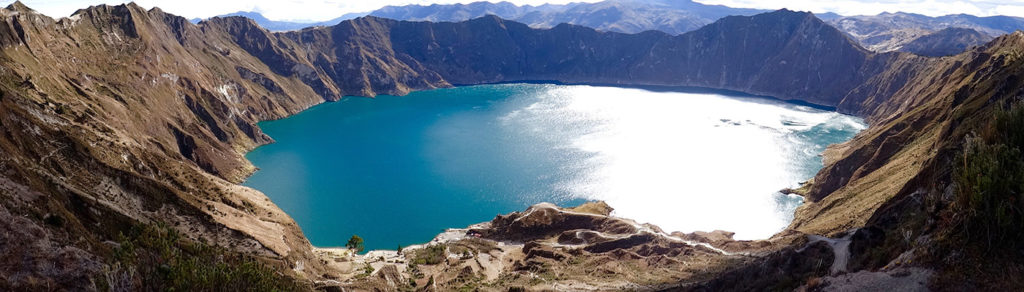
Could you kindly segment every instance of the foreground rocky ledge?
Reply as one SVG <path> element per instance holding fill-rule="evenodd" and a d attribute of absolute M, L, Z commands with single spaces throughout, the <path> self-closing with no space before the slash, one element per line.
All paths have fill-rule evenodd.
<path fill-rule="evenodd" d="M 318 249 L 317 253 L 331 269 L 339 272 L 316 284 L 322 289 L 395 291 L 400 290 L 554 290 L 559 291 L 630 290 L 713 290 L 764 287 L 767 282 L 780 284 L 776 288 L 795 288 L 805 283 L 778 281 L 785 278 L 798 279 L 821 276 L 818 281 L 832 285 L 827 276 L 841 272 L 835 263 L 845 263 L 845 252 L 838 252 L 850 242 L 849 237 L 836 240 L 793 232 L 784 232 L 768 240 L 746 241 L 734 240 L 730 231 L 667 233 L 656 226 L 610 215 L 612 208 L 603 202 L 590 202 L 574 208 L 561 208 L 549 203 L 539 203 L 524 211 L 498 216 L 494 220 L 459 229 L 449 229 L 428 243 L 407 247 L 399 251 L 371 251 L 364 255 L 356 255 L 345 249 Z M 910 283 L 902 287 L 923 289 L 923 281 L 910 281 L 904 277 L 889 277 L 885 272 L 878 275 L 851 275 L 883 284 L 894 283 L 898 280 Z M 926 269 L 915 275 L 928 276 Z"/>

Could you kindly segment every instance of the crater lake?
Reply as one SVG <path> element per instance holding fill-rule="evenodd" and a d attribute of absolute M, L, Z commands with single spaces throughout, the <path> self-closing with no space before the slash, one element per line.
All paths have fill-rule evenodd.
<path fill-rule="evenodd" d="M 818 108 L 771 99 L 701 91 L 685 92 L 579 85 L 503 84 L 459 87 L 415 92 L 405 96 L 347 97 L 338 102 L 322 104 L 285 119 L 260 123 L 262 130 L 277 142 L 250 151 L 247 156 L 259 169 L 243 184 L 261 191 L 297 221 L 314 246 L 342 246 L 354 234 L 364 237 L 367 249 L 387 249 L 427 242 L 446 228 L 463 227 L 542 202 L 568 206 L 601 199 L 615 208 L 614 215 L 654 224 L 667 231 L 734 231 L 737 239 L 764 239 L 786 227 L 803 198 L 778 192 L 810 179 L 822 166 L 821 154 L 827 145 L 844 142 L 866 127 L 860 119 Z"/>

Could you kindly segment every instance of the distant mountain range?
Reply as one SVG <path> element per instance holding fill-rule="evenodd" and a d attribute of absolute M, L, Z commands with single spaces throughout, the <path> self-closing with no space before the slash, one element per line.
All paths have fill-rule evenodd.
<path fill-rule="evenodd" d="M 989 36 L 980 42 L 970 42 L 969 45 L 979 45 L 997 36 L 1013 32 L 1024 28 L 1024 18 L 1007 16 L 980 17 L 962 14 L 933 17 L 917 14 L 898 12 L 900 13 L 884 13 L 873 16 L 857 16 L 841 17 L 825 20 L 861 42 L 866 48 L 877 51 L 891 51 L 898 50 L 906 44 L 926 35 L 940 31 L 947 28 L 965 28 L 977 31 Z M 944 32 L 944 34 L 955 33 L 968 33 L 960 29 L 960 31 Z"/>
<path fill-rule="evenodd" d="M 672 34 L 679 34 L 697 29 L 725 16 L 736 15 L 755 15 L 769 10 L 731 8 L 719 5 L 706 5 L 691 1 L 656 0 L 652 1 L 626 0 L 610 0 L 596 3 L 573 3 L 561 5 L 547 4 L 538 6 L 526 5 L 518 5 L 508 2 L 477 2 L 466 4 L 444 4 L 422 5 L 389 6 L 367 13 L 352 13 L 327 21 L 311 23 L 280 21 L 269 20 L 257 12 L 237 12 L 220 16 L 242 16 L 252 19 L 265 28 L 272 31 L 285 31 L 323 25 L 334 25 L 341 21 L 367 15 L 398 20 L 444 22 L 458 22 L 490 15 L 527 24 L 536 28 L 550 28 L 562 23 L 567 23 L 590 27 L 600 30 L 627 33 L 636 33 L 648 30 L 657 30 Z"/>
<path fill-rule="evenodd" d="M 239 16 L 248 18 L 253 20 L 262 27 L 272 31 L 285 31 L 296 30 L 308 27 L 321 26 L 330 26 L 338 24 L 342 21 L 352 19 L 366 15 L 366 13 L 353 13 L 345 14 L 339 17 L 330 20 L 318 22 L 306 22 L 280 21 L 270 20 L 258 12 L 250 12 L 240 11 L 232 13 L 216 16 L 219 17 L 226 17 Z M 204 19 L 196 18 L 189 20 L 193 23 L 199 23 Z"/>
<path fill-rule="evenodd" d="M 536 28 L 550 28 L 562 23 L 566 23 L 590 27 L 598 30 L 629 33 L 636 33 L 649 30 L 657 30 L 672 34 L 679 34 L 697 29 L 723 17 L 733 15 L 743 15 L 747 16 L 765 12 L 766 10 L 732 8 L 719 5 L 708 5 L 686 0 L 681 1 L 661 0 L 648 1 L 628 0 L 610 0 L 594 3 L 576 3 L 564 5 L 520 6 L 507 2 L 496 3 L 478 2 L 469 4 L 437 5 L 422 6 L 418 5 L 398 6 L 388 6 L 372 12 L 368 15 L 386 18 L 415 21 L 447 21 L 454 22 L 463 21 L 491 14 L 506 19 L 524 23 Z"/>
<path fill-rule="evenodd" d="M 243 16 L 254 20 L 261 26 L 272 31 L 286 31 L 315 26 L 331 26 L 345 20 L 367 15 L 398 20 L 442 22 L 458 22 L 490 15 L 527 24 L 535 28 L 550 28 L 562 23 L 574 24 L 611 32 L 635 33 L 650 30 L 656 30 L 675 35 L 695 30 L 726 16 L 735 15 L 747 16 L 765 12 L 766 10 L 735 8 L 718 5 L 708 5 L 686 0 L 682 1 L 660 0 L 647 1 L 633 0 L 609 0 L 595 3 L 573 3 L 561 5 L 546 4 L 538 6 L 518 5 L 508 2 L 476 2 L 468 4 L 448 4 L 389 6 L 367 13 L 353 13 L 323 22 L 307 23 L 269 20 L 257 12 L 237 12 L 222 16 Z M 816 15 L 856 40 L 864 47 L 877 52 L 902 51 L 932 56 L 939 52 L 945 55 L 961 52 L 966 48 L 983 44 L 997 36 L 1024 28 L 1024 18 L 1005 16 L 980 17 L 963 14 L 935 17 L 901 12 L 897 13 L 885 13 L 873 16 L 843 16 L 832 13 Z M 947 28 L 964 28 L 969 30 L 944 31 L 942 35 L 926 38 L 920 42 L 931 42 L 923 52 L 921 44 L 903 47 L 919 39 Z M 941 38 L 943 42 L 933 42 Z"/>
<path fill-rule="evenodd" d="M 418 22 L 458 22 L 487 15 L 494 15 L 536 28 L 552 28 L 560 24 L 567 24 L 588 27 L 603 31 L 622 33 L 637 33 L 645 31 L 660 31 L 675 35 L 695 30 L 715 22 L 719 18 L 730 15 L 752 15 L 769 11 L 770 10 L 735 8 L 719 5 L 708 5 L 686 0 L 681 1 L 663 0 L 642 1 L 638 0 L 609 0 L 601 2 L 589 3 L 549 4 L 536 6 L 528 5 L 518 5 L 508 2 L 475 2 L 467 4 L 443 4 L 421 5 L 387 6 L 367 13 L 350 13 L 326 22 L 312 23 L 280 22 L 268 19 L 258 12 L 235 12 L 219 16 L 245 16 L 253 19 L 262 27 L 271 31 L 289 31 L 318 26 L 334 26 L 343 20 L 367 15 Z M 200 18 L 192 21 L 198 23 Z"/>

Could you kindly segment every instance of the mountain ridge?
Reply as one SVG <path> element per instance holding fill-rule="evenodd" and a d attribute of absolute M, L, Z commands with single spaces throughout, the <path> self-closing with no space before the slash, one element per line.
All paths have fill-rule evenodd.
<path fill-rule="evenodd" d="M 506 2 L 476 2 L 465 4 L 447 4 L 388 6 L 366 13 L 349 14 L 339 19 L 367 15 L 401 20 L 443 22 L 458 22 L 493 14 L 503 18 L 525 23 L 536 28 L 550 28 L 562 23 L 581 25 L 604 31 L 635 33 L 650 30 L 656 30 L 675 35 L 691 31 L 729 15 L 750 15 L 767 12 L 767 10 L 732 8 L 720 5 L 706 5 L 690 1 L 657 1 L 610 0 L 592 3 L 573 3 L 561 5 L 521 6 Z M 990 38 L 1024 28 L 1024 18 L 1005 16 L 980 17 L 964 14 L 956 14 L 934 17 L 904 12 L 890 13 L 886 12 L 876 15 L 842 16 L 832 13 L 818 15 L 821 19 L 847 33 L 865 47 L 878 52 L 896 51 L 913 41 L 949 28 L 967 28 L 979 31 Z M 946 39 L 955 42 L 939 49 L 950 54 L 962 52 L 964 48 L 985 43 L 976 39 Z M 288 24 L 287 30 L 338 23 L 333 21 L 305 25 L 297 23 Z M 253 15 L 261 25 L 271 30 L 282 25 L 278 22 L 259 20 L 262 15 Z M 929 55 L 927 51 L 915 51 L 913 46 L 904 50 Z"/>
<path fill-rule="evenodd" d="M 429 23 L 396 21 L 373 17 L 362 17 L 334 27 L 310 29 L 282 34 L 294 42 L 317 48 L 316 52 L 333 51 L 338 44 L 319 41 L 317 36 L 347 34 L 360 30 L 372 31 L 383 46 L 372 50 L 398 58 L 409 67 L 435 73 L 452 84 L 538 80 L 569 82 L 598 82 L 610 84 L 640 85 L 701 86 L 735 90 L 790 99 L 796 96 L 823 96 L 816 100 L 807 101 L 830 106 L 838 105 L 846 90 L 839 89 L 827 94 L 780 91 L 773 87 L 777 82 L 763 79 L 768 75 L 757 71 L 777 71 L 795 67 L 784 60 L 785 56 L 767 56 L 788 49 L 810 48 L 822 56 L 848 55 L 832 59 L 853 58 L 847 72 L 856 72 L 868 53 L 841 34 L 809 14 L 784 10 L 766 16 L 750 18 L 758 23 L 742 23 L 742 18 L 728 18 L 698 31 L 678 36 L 654 32 L 631 35 L 608 32 L 599 32 L 589 28 L 565 24 L 549 29 L 536 30 L 522 24 L 507 21 L 494 16 L 483 17 L 460 23 Z M 772 25 L 784 35 L 775 35 L 782 40 L 770 40 L 776 46 L 766 53 L 754 51 L 764 47 L 741 47 L 737 54 L 758 56 L 750 61 L 765 62 L 769 57 L 780 58 L 764 67 L 759 63 L 749 64 L 717 54 L 711 49 L 696 51 L 672 61 L 656 59 L 671 54 L 657 50 L 667 47 L 690 47 L 709 39 L 716 39 L 723 31 L 752 25 Z M 419 39 L 422 31 L 452 31 L 456 34 L 466 33 L 468 26 L 478 30 L 489 29 L 491 34 L 487 43 L 455 42 L 451 39 Z M 827 48 L 799 44 L 816 40 L 796 38 L 799 28 L 830 32 L 825 43 L 843 43 L 838 47 Z M 553 44 L 555 35 L 570 35 L 586 38 L 574 48 L 561 48 Z M 503 52 L 487 55 L 488 62 L 464 58 L 478 53 L 460 55 L 457 51 L 476 52 L 485 50 L 489 52 Z M 392 83 L 383 93 L 402 94 L 415 87 Z M 620 55 L 630 50 L 648 50 L 656 58 Z M 741 69 L 732 71 L 737 75 L 724 75 L 720 64 L 730 64 Z M 525 48 L 525 44 L 558 50 L 532 51 Z M 606 71 L 587 71 L 595 67 L 620 66 Z M 836 74 L 837 79 L 856 78 L 856 74 Z M 435 48 L 453 48 L 457 53 L 440 52 Z M 655 71 L 675 73 L 647 75 L 643 73 Z M 822 58 L 822 63 L 838 65 L 826 58 Z M 822 34 L 810 30 L 806 35 L 817 36 Z M 773 22 L 778 19 L 785 19 L 783 26 Z M 530 59 L 532 63 L 520 63 L 519 59 Z M 689 66 L 669 67 L 680 62 Z M 484 39 L 484 36 L 472 35 L 472 39 Z M 615 64 L 607 63 L 609 58 L 615 59 Z M 435 47 L 418 45 L 436 43 Z M 385 80 L 397 80 L 402 78 L 390 77 Z M 858 81 L 847 79 L 850 85 Z M 812 61 L 801 65 L 812 66 Z M 308 56 L 315 59 L 323 56 Z M 737 40 L 736 46 L 744 42 Z"/>

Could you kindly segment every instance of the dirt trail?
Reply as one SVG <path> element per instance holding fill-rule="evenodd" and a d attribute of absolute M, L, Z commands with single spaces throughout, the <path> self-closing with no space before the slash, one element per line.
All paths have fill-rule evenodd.
<path fill-rule="evenodd" d="M 840 238 L 836 239 L 831 238 L 818 235 L 807 235 L 810 241 L 808 245 L 818 242 L 827 242 L 832 249 L 834 254 L 834 260 L 830 272 L 833 275 L 847 272 L 847 266 L 850 255 L 849 250 L 849 246 L 852 240 L 851 237 L 857 230 L 851 230 L 848 234 Z"/>

